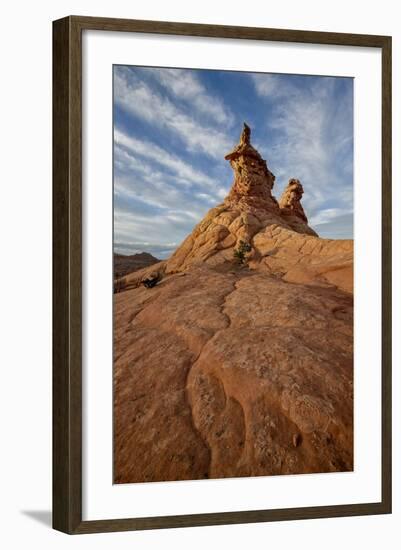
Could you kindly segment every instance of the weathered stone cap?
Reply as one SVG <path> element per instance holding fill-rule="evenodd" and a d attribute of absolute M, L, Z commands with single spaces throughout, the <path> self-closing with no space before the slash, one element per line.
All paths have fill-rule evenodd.
<path fill-rule="evenodd" d="M 239 143 L 235 146 L 233 150 L 224 157 L 225 159 L 230 161 L 235 159 L 242 155 L 253 157 L 259 160 L 263 160 L 261 156 L 257 150 L 252 146 L 250 141 L 251 135 L 251 128 L 244 121 L 243 125 L 243 129 L 241 134 Z"/>

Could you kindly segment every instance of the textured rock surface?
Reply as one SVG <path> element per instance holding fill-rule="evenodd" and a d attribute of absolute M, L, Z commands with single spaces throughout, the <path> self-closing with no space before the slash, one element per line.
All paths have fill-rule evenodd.
<path fill-rule="evenodd" d="M 250 267 L 268 272 L 277 276 L 288 282 L 316 285 L 334 285 L 343 290 L 353 293 L 353 240 L 332 240 L 303 235 L 279 226 L 272 225 L 267 227 L 253 238 L 254 256 L 250 260 Z"/>
<path fill-rule="evenodd" d="M 272 275 L 237 267 L 228 271 L 205 266 L 192 268 L 188 273 L 168 276 L 151 292 L 142 287 L 115 295 L 115 482 L 132 482 L 339 471 L 352 470 L 352 391 L 353 375 L 352 296 L 336 289 L 287 283 Z"/>
<path fill-rule="evenodd" d="M 305 225 L 309 223 L 301 203 L 302 196 L 304 192 L 303 187 L 299 180 L 293 178 L 289 180 L 288 184 L 281 197 L 279 203 L 281 217 L 287 222 L 293 230 L 302 233 Z M 317 235 L 312 229 L 309 234 Z"/>
<path fill-rule="evenodd" d="M 226 156 L 234 170 L 234 184 L 223 203 L 210 210 L 169 259 L 125 277 L 121 284 L 124 291 L 114 296 L 114 364 L 115 479 L 117 483 L 339 471 L 351 470 L 353 466 L 353 326 L 352 318 L 353 241 L 320 239 L 310 226 L 301 204 L 303 189 L 299 180 L 291 180 L 278 203 L 271 194 L 275 179 L 265 161 L 250 143 L 250 129 L 245 125 L 238 145 Z M 243 242 L 250 246 L 244 267 L 234 260 L 234 253 Z M 140 285 L 141 280 L 158 273 L 164 276 L 160 284 L 149 290 Z"/>

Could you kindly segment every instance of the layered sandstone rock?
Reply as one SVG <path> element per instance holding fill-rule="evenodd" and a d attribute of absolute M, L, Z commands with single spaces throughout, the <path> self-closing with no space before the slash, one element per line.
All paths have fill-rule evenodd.
<path fill-rule="evenodd" d="M 276 200 L 271 193 L 274 185 L 275 177 L 268 168 L 266 162 L 255 148 L 250 144 L 251 129 L 244 123 L 244 128 L 240 138 L 239 144 L 224 158 L 229 161 L 234 173 L 234 182 L 229 194 L 224 202 L 236 209 L 258 208 L 279 215 L 280 211 Z"/>
<path fill-rule="evenodd" d="M 320 239 L 309 225 L 301 203 L 303 188 L 298 180 L 291 180 L 278 203 L 272 195 L 274 176 L 250 142 L 250 129 L 245 126 L 238 145 L 226 156 L 234 170 L 233 186 L 226 199 L 207 214 L 169 259 L 124 278 L 125 291 L 114 296 L 114 470 L 116 483 L 342 471 L 353 469 L 353 368 L 352 241 Z M 239 264 L 233 255 L 242 242 L 251 246 L 244 265 Z M 140 285 L 141 280 L 161 274 L 162 280 L 155 288 L 147 289 Z"/>
<path fill-rule="evenodd" d="M 116 483 L 342 471 L 352 470 L 353 464 L 352 445 L 353 425 L 353 377 L 352 296 L 330 287 L 307 286 L 285 282 L 276 277 L 244 268 L 235 268 L 230 271 L 212 269 L 204 265 L 166 278 L 151 291 L 141 287 L 115 295 L 114 376 L 115 479 Z"/>
<path fill-rule="evenodd" d="M 304 211 L 301 201 L 304 191 L 302 185 L 298 179 L 291 178 L 279 201 L 280 213 L 282 217 L 286 222 L 294 231 L 303 233 L 304 226 L 308 224 L 308 220 Z M 308 233 L 318 237 L 318 235 L 310 227 Z"/>

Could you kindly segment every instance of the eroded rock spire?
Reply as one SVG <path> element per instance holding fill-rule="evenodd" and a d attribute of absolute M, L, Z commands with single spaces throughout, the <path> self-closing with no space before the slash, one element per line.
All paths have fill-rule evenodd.
<path fill-rule="evenodd" d="M 250 127 L 244 122 L 243 126 L 243 130 L 240 137 L 240 145 L 250 145 L 250 141 L 251 131 Z"/>
<path fill-rule="evenodd" d="M 302 220 L 303 222 L 308 223 L 308 220 L 305 213 L 301 203 L 302 196 L 304 192 L 303 187 L 299 180 L 291 177 L 279 201 L 280 210 L 282 215 L 286 217 L 296 217 Z"/>
<path fill-rule="evenodd" d="M 272 172 L 268 169 L 266 161 L 262 158 L 258 151 L 251 145 L 251 129 L 245 122 L 239 142 L 231 152 L 224 157 L 229 161 L 234 171 L 234 182 L 227 198 L 225 202 L 232 203 L 244 201 L 272 211 L 279 214 L 278 203 L 271 193 L 274 184 L 275 178 Z"/>
<path fill-rule="evenodd" d="M 316 232 L 308 226 L 308 220 L 302 205 L 301 203 L 301 199 L 304 192 L 303 187 L 299 180 L 291 177 L 279 201 L 280 213 L 282 219 L 291 226 L 291 228 L 298 232 L 304 232 L 310 235 L 318 236 Z"/>

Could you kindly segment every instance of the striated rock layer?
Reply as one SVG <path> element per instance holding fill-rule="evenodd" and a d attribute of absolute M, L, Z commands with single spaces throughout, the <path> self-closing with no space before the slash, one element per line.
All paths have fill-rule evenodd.
<path fill-rule="evenodd" d="M 275 177 L 250 142 L 250 129 L 245 125 L 239 144 L 227 157 L 234 171 L 234 184 L 224 203 L 211 210 L 169 259 L 124 278 L 125 291 L 115 295 L 114 312 L 114 468 L 116 483 L 342 471 L 353 469 L 353 358 L 352 241 L 320 239 L 310 226 L 301 204 L 303 189 L 298 180 L 291 179 L 279 202 L 271 195 Z M 140 286 L 141 280 L 152 274 L 163 273 L 163 280 L 152 290 Z M 244 266 L 234 261 L 234 253 L 242 241 L 250 246 Z"/>

